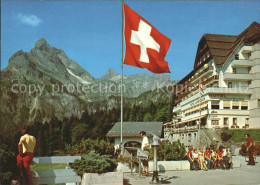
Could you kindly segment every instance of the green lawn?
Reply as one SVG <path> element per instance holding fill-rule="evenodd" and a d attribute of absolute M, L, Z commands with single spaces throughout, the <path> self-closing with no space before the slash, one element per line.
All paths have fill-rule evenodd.
<path fill-rule="evenodd" d="M 253 141 L 253 142 L 260 141 L 260 129 L 256 129 L 244 130 L 246 129 L 232 130 L 231 129 L 223 131 L 230 134 L 232 134 L 232 136 L 231 140 L 236 143 L 246 142 L 245 135 L 245 134 L 249 134 Z"/>

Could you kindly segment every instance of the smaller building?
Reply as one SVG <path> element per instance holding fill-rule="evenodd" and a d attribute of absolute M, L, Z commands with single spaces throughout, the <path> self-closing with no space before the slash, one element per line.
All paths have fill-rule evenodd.
<path fill-rule="evenodd" d="M 148 137 L 151 144 L 152 140 L 152 133 L 160 137 L 162 136 L 163 126 L 163 122 L 123 122 L 123 141 L 124 147 L 141 147 L 142 139 L 139 133 L 144 130 L 147 134 L 147 138 Z M 109 138 L 113 138 L 114 140 L 115 148 L 119 148 L 120 146 L 121 134 L 121 123 L 117 121 L 113 127 L 107 134 L 106 136 Z"/>

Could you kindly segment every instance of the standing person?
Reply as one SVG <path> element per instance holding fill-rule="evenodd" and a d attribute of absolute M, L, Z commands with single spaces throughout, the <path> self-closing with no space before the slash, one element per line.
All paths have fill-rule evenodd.
<path fill-rule="evenodd" d="M 224 167 L 225 169 L 229 169 L 229 160 L 230 162 L 228 147 L 226 146 L 224 146 L 223 153 L 223 161 Z"/>
<path fill-rule="evenodd" d="M 192 146 L 187 147 L 189 148 L 187 154 L 187 160 L 189 161 L 190 165 L 190 170 L 193 171 L 194 169 L 194 161 L 192 152 L 193 148 Z"/>
<path fill-rule="evenodd" d="M 25 126 L 21 131 L 22 135 L 18 144 L 18 149 L 19 153 L 17 157 L 17 165 L 19 169 L 21 176 L 23 173 L 23 169 L 27 170 L 26 171 L 26 175 L 25 180 L 26 181 L 28 185 L 32 185 L 32 178 L 30 170 L 30 165 L 33 159 L 35 151 L 36 151 L 36 140 L 34 136 L 28 134 L 27 129 Z"/>
<path fill-rule="evenodd" d="M 147 154 L 147 159 L 142 159 L 143 169 L 142 175 L 147 176 L 149 175 L 148 168 L 148 164 L 149 152 L 150 146 L 148 138 L 146 135 L 146 132 L 145 131 L 141 131 L 140 134 L 143 139 L 142 142 L 141 148 L 143 152 Z"/>
<path fill-rule="evenodd" d="M 255 165 L 255 162 L 253 156 L 253 143 L 252 139 L 251 139 L 249 134 L 245 134 L 245 138 L 247 139 L 247 145 L 246 150 L 248 153 L 249 157 L 249 161 L 247 165 Z"/>

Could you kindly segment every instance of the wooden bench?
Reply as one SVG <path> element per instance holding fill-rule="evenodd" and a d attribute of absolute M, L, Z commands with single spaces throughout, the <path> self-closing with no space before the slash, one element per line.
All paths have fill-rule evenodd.
<path fill-rule="evenodd" d="M 74 170 L 69 168 L 69 165 L 67 165 L 66 169 L 56 169 L 40 170 L 36 170 L 32 171 L 32 177 L 34 184 L 48 184 L 67 183 L 71 183 L 80 184 L 81 182 L 81 177 L 76 174 Z M 81 159 L 81 156 L 52 156 L 50 157 L 34 157 L 33 161 L 38 164 L 65 164 L 73 163 L 77 159 Z"/>

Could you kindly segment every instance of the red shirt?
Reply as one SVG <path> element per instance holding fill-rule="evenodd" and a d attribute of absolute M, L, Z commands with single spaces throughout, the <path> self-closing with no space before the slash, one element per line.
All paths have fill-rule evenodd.
<path fill-rule="evenodd" d="M 190 149 L 187 153 L 187 158 L 192 158 L 192 153 Z"/>
<path fill-rule="evenodd" d="M 211 156 L 211 152 L 206 150 L 204 153 L 205 157 L 210 158 Z"/>
<path fill-rule="evenodd" d="M 217 150 L 217 155 L 220 157 L 222 157 L 223 153 L 223 150 Z"/>
<path fill-rule="evenodd" d="M 249 147 L 251 143 L 253 143 L 252 139 L 249 137 L 247 139 L 247 147 Z"/>

